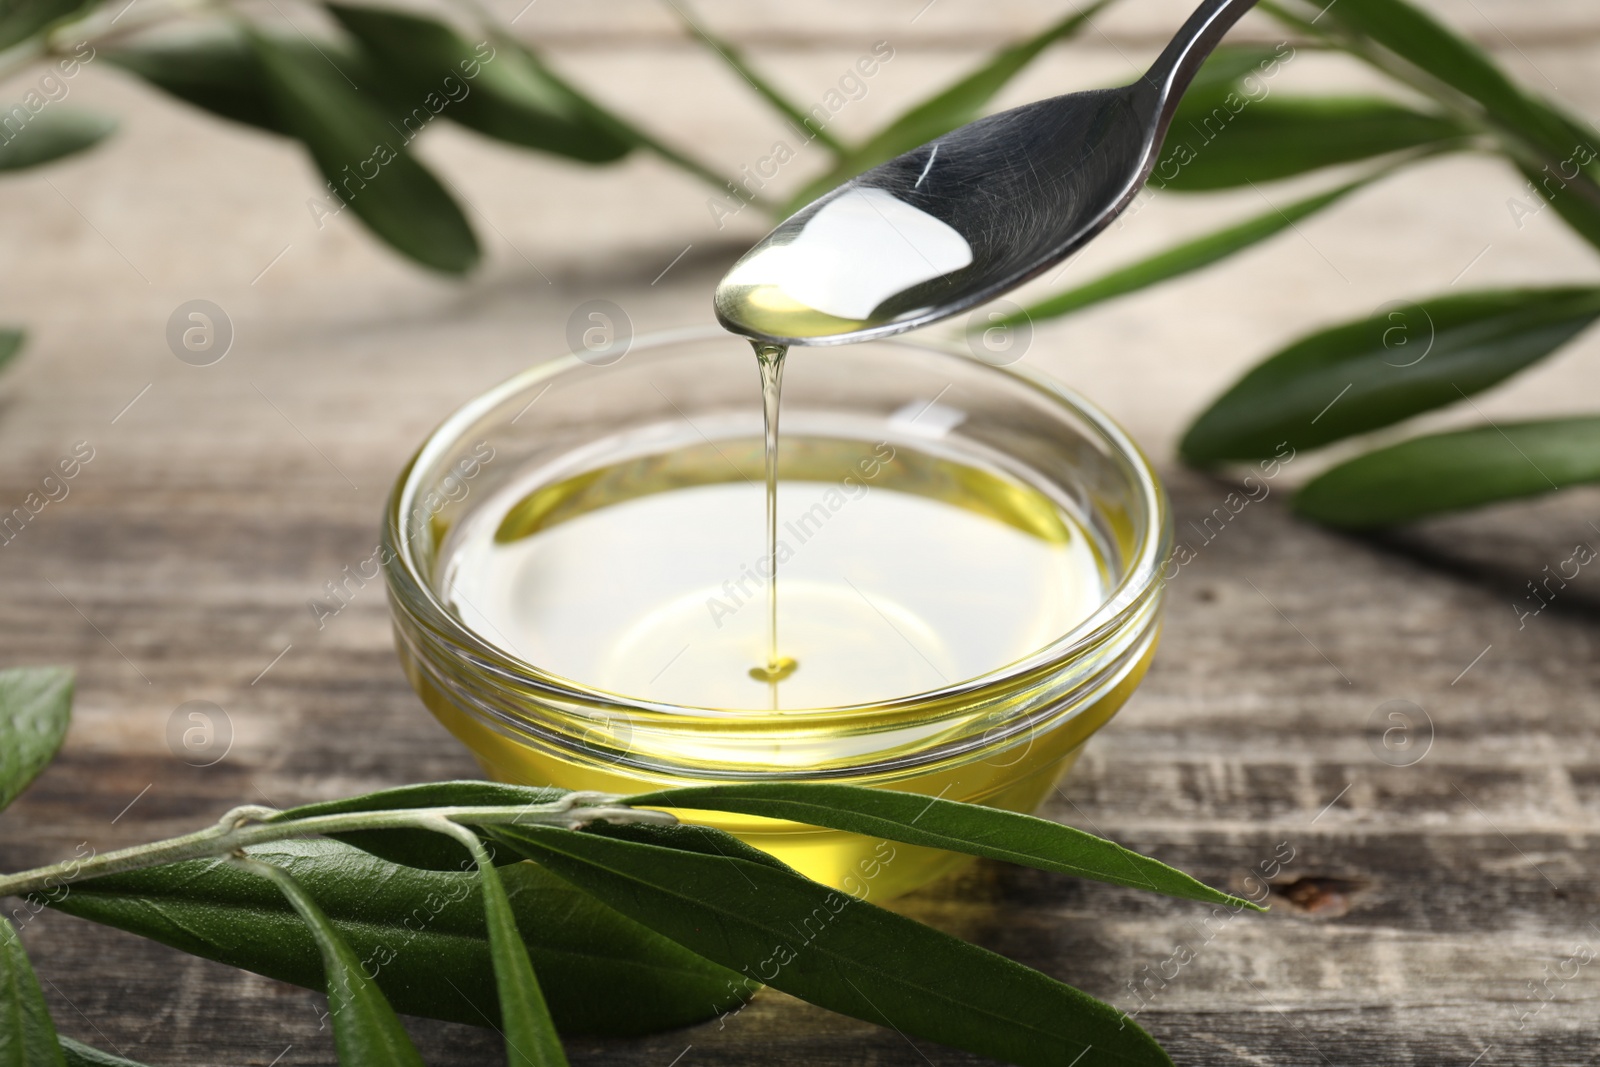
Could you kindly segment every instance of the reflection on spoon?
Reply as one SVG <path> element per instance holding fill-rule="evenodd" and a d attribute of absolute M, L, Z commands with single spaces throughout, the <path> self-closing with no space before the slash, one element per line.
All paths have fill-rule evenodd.
<path fill-rule="evenodd" d="M 970 265 L 974 256 L 966 239 L 947 223 L 878 187 L 848 186 L 787 233 L 759 245 L 738 262 L 718 287 L 717 304 L 724 317 L 758 326 L 765 333 L 788 336 L 823 336 L 868 320 L 883 302 L 916 286 Z"/>
<path fill-rule="evenodd" d="M 782 222 L 753 248 L 716 290 L 716 316 L 728 330 L 757 341 L 794 346 L 842 344 L 889 336 L 969 311 L 1043 273 L 1084 246 L 1130 205 L 1150 174 L 1176 109 L 1207 55 L 1256 0 L 1201 0 L 1198 7 L 1144 75 L 1126 86 L 1071 93 L 981 118 L 867 170 Z"/>

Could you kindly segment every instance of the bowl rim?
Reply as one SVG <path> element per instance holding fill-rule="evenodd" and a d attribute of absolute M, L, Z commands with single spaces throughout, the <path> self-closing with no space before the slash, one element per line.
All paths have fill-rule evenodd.
<path fill-rule="evenodd" d="M 1160 576 L 1173 539 L 1168 499 L 1150 461 L 1128 433 L 1100 408 L 1049 375 L 1027 368 L 990 364 L 954 346 L 923 339 L 894 337 L 865 343 L 903 348 L 946 359 L 955 359 L 1015 380 L 1080 420 L 1109 446 L 1109 455 L 1132 472 L 1138 501 L 1147 521 L 1120 579 L 1093 613 L 1051 642 L 1018 659 L 979 675 L 891 699 L 819 708 L 783 708 L 784 726 L 802 728 L 826 720 L 831 724 L 858 717 L 894 721 L 912 714 L 922 717 L 931 704 L 967 703 L 972 694 L 1027 679 L 1043 669 L 1059 668 L 1090 651 L 1141 613 L 1147 600 L 1165 585 Z M 514 396 L 571 371 L 592 366 L 570 352 L 533 365 L 463 403 L 432 430 L 399 473 L 386 503 L 383 531 L 384 563 L 394 613 L 403 612 L 460 652 L 521 683 L 592 710 L 657 717 L 660 724 L 690 720 L 755 721 L 751 709 L 713 708 L 651 700 L 594 686 L 544 670 L 484 638 L 451 612 L 421 573 L 399 521 L 415 504 L 415 477 L 459 441 L 470 426 Z M 698 326 L 657 331 L 634 338 L 628 355 L 699 340 L 738 339 L 716 326 Z"/>

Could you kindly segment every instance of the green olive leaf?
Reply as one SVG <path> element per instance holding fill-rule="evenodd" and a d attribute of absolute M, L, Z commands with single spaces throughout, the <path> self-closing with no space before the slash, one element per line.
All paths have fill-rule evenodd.
<path fill-rule="evenodd" d="M 182 36 L 157 37 L 104 48 L 102 55 L 108 63 L 129 71 L 180 100 L 230 120 L 278 134 L 290 134 L 279 115 L 256 53 L 242 29 L 232 23 L 213 22 Z M 279 47 L 295 48 L 298 42 L 286 40 Z M 341 65 L 347 57 L 340 55 Z"/>
<path fill-rule="evenodd" d="M 1574 130 L 1574 123 L 1549 104 L 1518 87 L 1483 50 L 1407 0 L 1342 0 L 1323 9 L 1332 23 L 1363 35 L 1481 106 L 1488 121 L 1513 143 L 1526 146 L 1546 166 L 1559 166 L 1562 161 L 1572 160 L 1575 149 L 1586 148 L 1589 156 L 1577 180 L 1584 186 L 1582 194 L 1600 209 L 1600 190 L 1593 167 L 1597 146 L 1590 135 Z"/>
<path fill-rule="evenodd" d="M 520 932 L 517 921 L 499 873 L 480 847 L 476 852 L 492 961 L 496 977 L 501 1023 L 510 1067 L 565 1067 L 568 1063 Z"/>
<path fill-rule="evenodd" d="M 1565 139 L 1571 130 L 1550 111 L 1521 90 L 1483 50 L 1408 0 L 1341 0 L 1325 10 L 1332 20 L 1371 39 L 1458 91 L 1480 103 L 1491 116 L 1511 127 Z"/>
<path fill-rule="evenodd" d="M 906 111 L 873 136 L 840 158 L 833 168 L 804 187 L 781 212 L 786 215 L 861 172 L 911 150 L 976 119 L 993 96 L 1052 44 L 1075 36 L 1112 0 L 1098 0 L 1058 21 L 1035 36 L 1002 49 L 981 66 L 928 99 Z"/>
<path fill-rule="evenodd" d="M 0 145 L 0 171 L 15 170 L 41 165 L 91 148 L 115 131 L 117 124 L 115 118 L 79 108 L 51 108 L 34 115 L 27 124 Z"/>
<path fill-rule="evenodd" d="M 0 369 L 3 369 L 11 363 L 21 351 L 26 337 L 25 332 L 19 329 L 0 327 Z"/>
<path fill-rule="evenodd" d="M 315 802 L 284 810 L 273 817 L 272 822 L 357 812 L 460 806 L 533 806 L 551 803 L 567 795 L 569 791 L 555 787 L 535 787 L 472 779 L 461 779 L 401 786 L 334 800 Z"/>
<path fill-rule="evenodd" d="M 336 841 L 314 839 L 251 848 L 252 854 L 287 870 L 307 889 L 376 978 L 391 1003 L 401 1012 L 482 1026 L 498 1024 L 498 1000 L 477 876 L 471 869 L 435 873 L 392 864 Z M 534 865 L 519 862 L 501 871 L 523 937 L 558 1029 L 569 1035 L 631 1036 L 688 1025 L 740 1004 L 750 991 L 732 981 L 737 976 L 641 926 Z M 48 901 L 55 909 L 146 937 L 185 952 L 314 990 L 323 984 L 317 946 L 273 886 L 223 863 L 192 861 L 75 883 L 69 893 Z"/>
<path fill-rule="evenodd" d="M 1569 182 L 1558 175 L 1536 172 L 1526 167 L 1518 167 L 1518 171 L 1531 187 L 1522 196 L 1509 200 L 1508 204 L 1519 227 L 1525 224 L 1526 218 L 1537 213 L 1547 204 L 1578 234 L 1596 248 L 1600 248 L 1600 205 L 1569 187 Z"/>
<path fill-rule="evenodd" d="M 275 822 L 357 812 L 456 806 L 532 806 L 546 804 L 561 798 L 568 791 L 552 788 L 536 788 L 473 780 L 461 780 L 406 786 L 292 808 L 273 816 Z M 388 861 L 426 870 L 459 871 L 471 866 L 472 856 L 453 838 L 428 830 L 403 828 L 344 832 L 330 836 Z M 503 851 L 494 853 L 494 863 L 518 862 L 517 855 Z"/>
<path fill-rule="evenodd" d="M 1010 322 L 1058 317 L 1199 270 L 1273 236 L 1388 173 L 1385 169 L 1331 190 L 1264 213 L 1218 231 L 1185 242 L 1075 288 L 1047 298 L 1001 321 Z"/>
<path fill-rule="evenodd" d="M 16 930 L 6 918 L 0 916 L 0 1067 L 66 1067 L 43 994 Z"/>
<path fill-rule="evenodd" d="M 1252 369 L 1209 407 L 1186 432 L 1180 451 L 1186 462 L 1200 465 L 1268 457 L 1286 443 L 1295 450 L 1314 448 L 1462 400 L 1501 381 L 1557 350 L 1600 316 L 1600 287 L 1555 288 L 1487 291 L 1443 296 L 1394 308 L 1304 337 Z"/>
<path fill-rule="evenodd" d="M 842 830 L 870 837 L 989 858 L 1208 903 L 1255 908 L 1254 904 L 1208 887 L 1182 872 L 1095 835 L 1034 816 L 893 790 L 827 783 L 744 783 L 671 789 L 627 798 L 635 806 L 732 812 Z"/>
<path fill-rule="evenodd" d="M 203 19 L 171 32 L 142 35 L 131 41 L 108 45 L 100 54 L 111 64 L 125 70 L 186 103 L 234 122 L 287 137 L 295 135 L 280 113 L 266 74 L 246 29 L 235 20 Z M 272 37 L 278 48 L 298 54 L 303 62 L 332 63 L 360 88 L 361 93 L 393 106 L 385 94 L 389 87 L 374 75 L 366 58 L 343 43 L 329 39 L 316 41 L 297 35 Z"/>
<path fill-rule="evenodd" d="M 1465 143 L 1471 132 L 1450 118 L 1424 113 L 1375 97 L 1269 97 L 1254 101 L 1231 91 L 1219 99 L 1188 96 L 1178 109 L 1149 184 L 1157 189 L 1176 192 L 1206 191 L 1281 179 L 1335 165 L 1354 162 L 1404 150 Z"/>
<path fill-rule="evenodd" d="M 1292 501 L 1295 512 L 1322 523 L 1345 528 L 1367 528 L 1401 524 L 1433 515 L 1551 492 L 1569 486 L 1600 481 L 1600 417 L 1586 416 L 1485 426 L 1413 438 L 1360 456 L 1333 467 L 1303 487 Z"/>
<path fill-rule="evenodd" d="M 132 1060 L 109 1054 L 90 1046 L 63 1036 L 59 1039 L 66 1067 L 146 1067 L 144 1065 Z"/>
<path fill-rule="evenodd" d="M 63 741 L 70 722 L 75 675 L 68 667 L 0 669 L 0 809 L 7 807 L 54 758 Z"/>
<path fill-rule="evenodd" d="M 0 0 L 0 51 L 6 50 L 55 25 L 63 22 L 92 6 L 98 0 Z"/>
<path fill-rule="evenodd" d="M 490 37 L 494 47 L 511 55 L 511 61 L 527 70 L 529 74 L 566 93 L 576 111 L 595 127 L 620 143 L 647 149 L 659 157 L 721 190 L 729 185 L 729 179 L 693 156 L 632 123 L 581 92 L 549 66 L 533 51 L 506 33 L 496 32 Z M 749 196 L 746 201 L 771 208 L 760 196 Z"/>
<path fill-rule="evenodd" d="M 726 834 L 703 828 L 677 828 L 686 847 L 663 847 L 659 828 L 627 825 L 582 832 L 535 826 L 493 828 L 494 836 L 617 909 L 711 959 L 821 1007 L 1023 1067 L 1063 1067 L 1092 1047 L 1094 1063 L 1171 1065 L 1160 1046 L 1127 1016 L 1090 996 L 1006 958 L 811 881 Z"/>
<path fill-rule="evenodd" d="M 307 54 L 267 35 L 252 32 L 250 39 L 283 125 L 304 144 L 334 192 L 383 240 L 420 264 L 445 273 L 463 273 L 479 261 L 478 243 L 460 208 L 431 173 L 406 152 L 406 138 L 383 118 L 380 104 L 364 96 L 332 56 Z"/>
<path fill-rule="evenodd" d="M 370 55 L 381 74 L 394 85 L 392 121 L 415 137 L 437 114 L 499 140 L 583 161 L 599 163 L 617 160 L 630 151 L 634 143 L 596 120 L 567 86 L 546 76 L 542 67 L 528 61 L 527 50 L 487 38 L 474 46 L 442 22 L 397 10 L 332 3 L 325 7 Z"/>
<path fill-rule="evenodd" d="M 336 1049 L 343 1067 L 425 1067 L 422 1060 L 398 1018 L 376 983 L 365 975 L 363 963 L 314 900 L 284 869 L 253 859 L 239 859 L 231 862 L 274 883 L 309 929 L 321 954 Z"/>

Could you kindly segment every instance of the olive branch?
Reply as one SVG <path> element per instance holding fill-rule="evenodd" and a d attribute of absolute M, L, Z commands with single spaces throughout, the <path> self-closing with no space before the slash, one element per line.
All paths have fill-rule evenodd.
<path fill-rule="evenodd" d="M 1031 816 L 927 796 L 851 785 L 759 782 L 674 788 L 622 797 L 474 781 L 417 784 L 283 811 L 250 804 L 191 834 L 0 876 L 0 896 L 21 900 L 0 923 L 0 1063 L 39 1067 L 108 1062 L 105 1055 L 58 1035 L 12 920 L 23 922 L 46 907 L 132 932 L 196 955 L 326 992 L 341 1064 L 421 1064 L 396 1011 L 499 1027 L 510 1065 L 564 1065 L 561 1033 L 633 1034 L 679 1026 L 735 1009 L 764 984 L 836 1011 L 1024 1067 L 1062 1064 L 1091 1047 L 1112 1063 L 1171 1065 L 1161 1047 L 1126 1014 L 1062 982 L 870 903 L 870 879 L 855 894 L 820 884 L 729 834 L 689 821 L 698 813 L 753 815 L 857 834 L 878 842 L 873 867 L 890 864 L 900 843 L 984 857 L 1195 901 L 1232 915 L 1260 905 L 1204 885 L 1186 874 L 1092 834 Z M 70 718 L 72 675 L 61 668 L 0 670 L 0 802 L 8 802 L 53 760 Z"/>

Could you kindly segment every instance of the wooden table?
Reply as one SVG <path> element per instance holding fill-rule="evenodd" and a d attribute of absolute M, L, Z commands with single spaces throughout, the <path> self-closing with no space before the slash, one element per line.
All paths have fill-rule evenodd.
<path fill-rule="evenodd" d="M 432 134 L 425 153 L 458 185 L 492 254 L 487 268 L 464 285 L 430 279 L 377 250 L 346 215 L 319 231 L 304 203 L 317 189 L 295 148 L 194 115 L 93 65 L 74 86 L 75 100 L 121 113 L 125 132 L 96 155 L 5 181 L 8 241 L 0 259 L 0 320 L 27 322 L 35 339 L 0 387 L 0 508 L 10 509 L 80 440 L 95 453 L 69 491 L 0 549 L 4 664 L 70 663 L 80 671 L 76 719 L 61 759 L 0 821 L 0 867 L 11 869 L 187 830 L 240 802 L 288 803 L 473 772 L 473 763 L 423 711 L 395 666 L 382 590 L 372 585 L 319 631 L 306 600 L 374 549 L 382 498 L 409 449 L 456 403 L 560 346 L 567 313 L 585 298 L 617 300 L 641 330 L 707 321 L 709 284 L 759 222 L 713 227 L 701 187 L 647 158 L 596 172 L 507 151 L 451 129 Z M 1148 680 L 1045 811 L 1236 889 L 1260 863 L 1292 850 L 1270 914 L 1206 928 L 1200 907 L 988 863 L 903 901 L 907 913 L 1003 952 L 1131 1010 L 1134 983 L 1186 944 L 1195 955 L 1140 1014 L 1181 1064 L 1566 1064 L 1592 1062 L 1600 1035 L 1600 963 L 1534 993 L 1575 951 L 1600 952 L 1600 703 L 1595 690 L 1600 588 L 1587 572 L 1519 629 L 1523 586 L 1584 541 L 1600 544 L 1600 495 L 1593 491 L 1436 523 L 1385 542 L 1339 537 L 1290 519 L 1279 491 L 1205 542 L 1193 529 L 1228 488 L 1163 461 L 1180 528 L 1199 553 L 1173 584 L 1164 646 Z M 1463 286 L 1597 277 L 1594 257 L 1546 216 L 1516 230 L 1503 205 L 1517 182 L 1486 161 L 1445 161 L 1366 194 L 1225 268 L 1041 329 L 1027 358 L 1101 400 L 1160 458 L 1188 417 L 1246 364 L 1313 324 L 1369 311 L 1386 300 L 1441 291 L 1472 261 Z M 24 931 L 63 1031 L 154 1064 L 332 1064 L 318 996 L 48 913 Z M 806 17 L 780 5 L 735 6 L 703 5 L 799 95 L 818 94 L 875 39 L 893 40 L 897 56 L 839 124 L 858 131 L 892 114 L 1009 34 L 1051 18 L 1055 5 L 942 3 L 912 23 L 920 1 L 877 13 L 833 3 Z M 730 170 L 764 153 L 780 129 L 650 7 L 542 3 L 517 24 L 587 84 Z M 735 1020 L 627 1043 L 574 1042 L 576 1064 L 956 1064 L 972 1058 L 765 992 Z M 1533 83 L 1600 115 L 1600 19 L 1580 0 L 1521 6 L 1472 0 L 1442 6 Z M 1109 14 L 1102 33 L 1053 52 L 1007 94 L 1008 102 L 1122 75 L 1185 4 L 1150 3 Z M 1209 201 L 1157 202 L 1097 245 L 1078 278 L 1261 206 L 1249 192 Z M 1600 344 L 1592 334 L 1554 362 L 1479 403 L 1488 415 L 1591 408 Z M 195 297 L 220 303 L 238 335 L 227 358 L 205 368 L 175 360 L 163 336 L 169 314 Z M 188 767 L 168 749 L 168 722 L 191 699 L 219 704 L 232 728 L 231 750 L 214 767 Z M 420 1022 L 413 1029 L 430 1064 L 496 1063 L 496 1039 L 466 1027 Z M 1381 745 L 1389 701 L 1422 708 L 1432 747 L 1406 767 Z M 1340 64 L 1306 56 L 1303 85 L 1365 84 Z"/>

